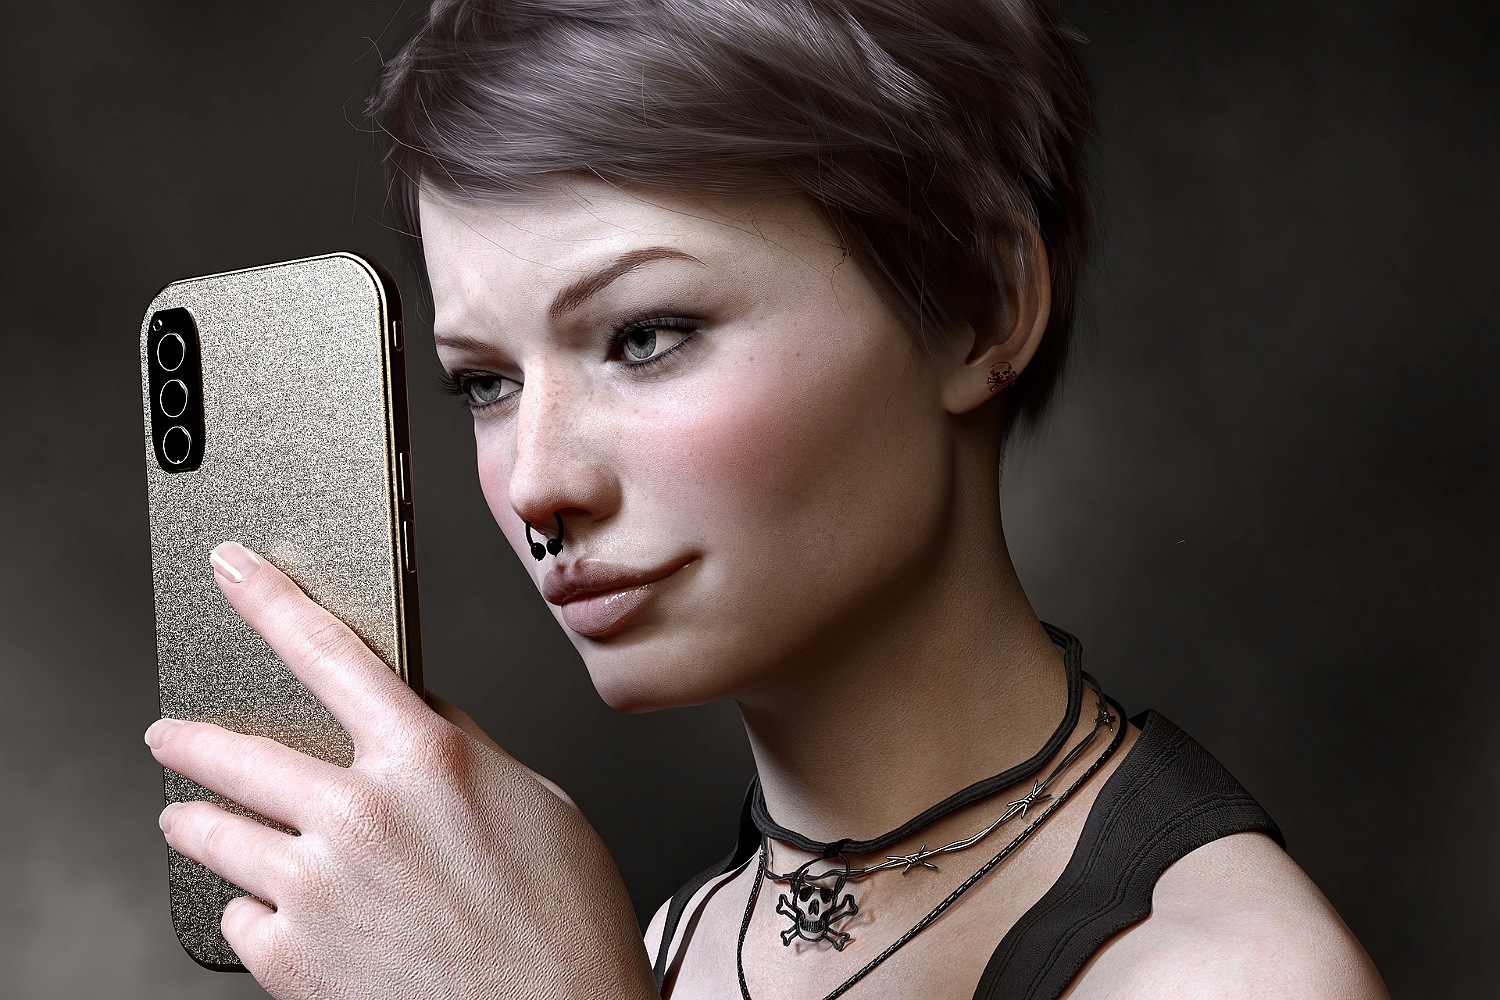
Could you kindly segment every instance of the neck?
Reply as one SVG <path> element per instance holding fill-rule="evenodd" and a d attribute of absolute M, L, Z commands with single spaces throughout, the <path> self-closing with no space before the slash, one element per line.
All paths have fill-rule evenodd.
<path fill-rule="evenodd" d="M 902 575 L 900 593 L 862 604 L 874 611 L 854 612 L 815 649 L 802 650 L 777 682 L 738 699 L 770 814 L 779 823 L 815 840 L 870 839 L 889 831 L 959 789 L 1028 759 L 1042 746 L 1064 717 L 1067 689 L 1061 652 L 1051 641 L 1020 586 L 1005 547 L 997 505 L 993 517 L 955 518 L 938 553 L 918 580 Z"/>

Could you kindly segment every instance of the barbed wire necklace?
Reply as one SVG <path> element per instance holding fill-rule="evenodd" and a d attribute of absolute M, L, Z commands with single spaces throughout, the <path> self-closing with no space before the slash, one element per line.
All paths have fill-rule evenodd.
<path fill-rule="evenodd" d="M 1092 729 L 1072 747 L 1045 778 L 1034 780 L 1030 791 L 1020 798 L 1007 803 L 1005 811 L 989 825 L 973 835 L 930 850 L 924 845 L 913 854 L 888 856 L 884 862 L 864 868 L 831 869 L 816 873 L 809 872 L 808 868 L 825 858 L 815 858 L 788 874 L 768 873 L 767 878 L 775 882 L 792 884 L 794 888 L 802 884 L 819 881 L 831 877 L 839 877 L 846 881 L 859 879 L 878 872 L 900 868 L 905 876 L 915 867 L 938 870 L 928 859 L 943 854 L 964 850 L 979 843 L 995 830 L 1018 816 L 1024 817 L 1031 806 L 1051 798 L 1045 791 L 1093 742 L 1102 728 L 1112 727 L 1113 718 L 1096 683 L 1087 678 L 1096 695 L 1097 710 Z"/>
<path fill-rule="evenodd" d="M 1085 678 L 1097 691 L 1099 685 L 1082 670 L 1082 644 L 1074 635 L 1045 622 L 1041 623 L 1054 644 L 1061 647 L 1067 690 L 1065 713 L 1058 726 L 1032 757 L 1002 772 L 980 780 L 956 792 L 894 829 L 880 836 L 864 841 L 847 839 L 831 842 L 816 841 L 777 823 L 770 816 L 758 775 L 751 781 L 750 808 L 752 820 L 764 836 L 822 858 L 834 858 L 842 854 L 857 855 L 879 854 L 897 843 L 906 840 L 950 813 L 986 798 L 1038 774 L 1062 747 L 1080 719 Z"/>
<path fill-rule="evenodd" d="M 1095 695 L 1096 713 L 1092 729 L 1059 760 L 1046 777 L 1033 780 L 1030 792 L 1008 803 L 1001 815 L 977 833 L 930 850 L 924 845 L 912 854 L 888 855 L 884 862 L 857 869 L 850 867 L 847 853 L 837 855 L 844 865 L 814 873 L 811 869 L 828 858 L 813 857 L 790 873 L 777 875 L 771 867 L 771 837 L 763 838 L 768 881 L 786 884 L 789 890 L 778 899 L 776 913 L 790 918 L 791 925 L 780 934 L 784 946 L 790 947 L 794 938 L 814 943 L 827 942 L 840 952 L 852 938 L 834 925 L 861 912 L 853 894 L 844 892 L 847 883 L 880 872 L 900 868 L 904 877 L 917 867 L 938 872 L 939 868 L 929 858 L 970 848 L 1013 819 L 1025 816 L 1032 806 L 1052 797 L 1047 790 L 1097 738 L 1101 728 L 1112 727 L 1114 721 L 1096 681 L 1086 678 Z M 831 887 L 824 882 L 834 879 Z"/>
<path fill-rule="evenodd" d="M 1001 864 L 1108 761 L 1123 740 L 1127 727 L 1114 722 L 1123 720 L 1123 709 L 1111 699 L 1089 678 L 1099 702 L 1094 727 L 1029 794 L 1009 805 L 1001 818 L 974 836 L 929 852 L 924 848 L 913 855 L 890 857 L 886 863 L 855 871 L 848 869 L 847 854 L 835 854 L 845 860 L 845 869 L 832 869 L 805 878 L 800 890 L 794 889 L 792 897 L 804 903 L 802 908 L 789 906 L 785 895 L 778 901 L 778 914 L 793 909 L 794 928 L 781 934 L 783 944 L 790 946 L 792 939 L 828 940 L 840 951 L 850 938 L 840 932 L 827 933 L 832 923 L 859 912 L 851 896 L 837 899 L 848 879 L 902 866 L 907 871 L 917 864 L 936 871 L 936 866 L 922 861 L 922 857 L 971 847 L 997 828 L 1038 802 L 1050 800 L 1050 804 L 997 853 L 942 900 L 929 913 L 822 999 L 836 1000 L 938 918 L 981 879 Z M 779 878 L 769 871 L 769 839 L 763 832 L 757 870 L 741 924 L 736 947 L 736 965 L 742 1000 L 752 1000 L 744 971 L 744 947 L 763 880 Z M 1044 791 L 1096 738 L 1103 727 L 1112 732 L 1112 738 L 1086 770 L 1054 798 Z M 835 877 L 834 889 L 806 884 L 814 879 L 822 879 Z M 785 878 L 789 881 L 824 857 L 815 859 Z M 811 890 L 807 898 L 800 895 L 804 890 Z"/>

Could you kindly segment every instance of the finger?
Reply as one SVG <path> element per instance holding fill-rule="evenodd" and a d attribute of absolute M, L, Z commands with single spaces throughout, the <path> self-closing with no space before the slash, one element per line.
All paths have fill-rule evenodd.
<path fill-rule="evenodd" d="M 421 709 L 421 700 L 349 627 L 315 602 L 277 568 L 240 545 L 226 541 L 211 553 L 216 578 L 227 600 L 347 731 L 357 747 L 365 740 L 390 731 L 390 718 Z"/>
<path fill-rule="evenodd" d="M 159 823 L 168 844 L 179 853 L 202 864 L 228 881 L 274 904 L 292 878 L 292 854 L 296 838 L 251 819 L 231 813 L 212 803 L 198 801 L 170 804 L 163 810 Z"/>
<path fill-rule="evenodd" d="M 342 768 L 298 752 L 267 738 L 236 733 L 212 724 L 164 719 L 156 721 L 146 732 L 146 741 L 157 761 L 169 769 L 268 818 L 301 830 L 309 803 L 318 801 L 324 788 L 346 776 Z"/>
<path fill-rule="evenodd" d="M 221 933 L 244 965 L 253 972 L 259 964 L 257 959 L 273 938 L 277 912 L 260 900 L 246 896 L 231 900 L 226 906 L 221 919 Z"/>

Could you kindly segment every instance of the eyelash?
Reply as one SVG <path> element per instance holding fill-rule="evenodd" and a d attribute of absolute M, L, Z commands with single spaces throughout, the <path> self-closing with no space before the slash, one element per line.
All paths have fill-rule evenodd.
<path fill-rule="evenodd" d="M 668 317 L 644 317 L 624 322 L 615 328 L 609 339 L 610 356 L 620 355 L 625 338 L 638 331 L 652 329 L 673 329 L 686 331 L 686 335 L 676 344 L 645 360 L 625 362 L 625 366 L 638 374 L 645 375 L 656 369 L 690 342 L 700 327 L 699 321 Z M 469 409 L 478 412 L 507 404 L 520 390 L 514 390 L 489 403 L 475 403 L 470 395 L 471 382 L 477 377 L 496 378 L 495 373 L 475 370 L 466 370 L 451 374 L 444 372 L 439 376 L 440 388 L 444 393 L 460 397 Z"/>

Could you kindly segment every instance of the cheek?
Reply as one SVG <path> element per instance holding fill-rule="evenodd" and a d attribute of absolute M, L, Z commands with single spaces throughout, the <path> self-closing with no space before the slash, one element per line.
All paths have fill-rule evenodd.
<path fill-rule="evenodd" d="M 830 438 L 837 438 L 836 409 L 804 386 L 772 392 L 741 378 L 718 380 L 712 388 L 683 392 L 675 405 L 655 407 L 644 413 L 623 409 L 612 418 L 595 421 L 584 448 L 601 469 L 610 469 L 621 489 L 620 505 L 641 522 L 670 528 L 678 544 L 702 541 L 701 533 L 721 538 L 726 524 L 753 530 L 756 522 L 784 526 L 790 509 L 806 506 L 809 491 L 816 491 L 817 469 L 827 472 Z M 492 516 L 516 552 L 525 553 L 524 525 L 510 503 L 513 449 L 509 435 L 476 428 L 476 459 L 481 488 Z M 619 510 L 599 510 L 605 517 Z"/>
<path fill-rule="evenodd" d="M 731 385 L 705 395 L 697 404 L 648 430 L 635 447 L 636 466 L 653 489 L 669 494 L 685 489 L 693 491 L 695 501 L 716 506 L 765 497 L 783 479 L 796 460 L 787 447 L 803 437 L 797 414 L 769 404 L 764 396 L 741 385 Z"/>
<path fill-rule="evenodd" d="M 884 517 L 887 501 L 894 500 L 887 454 L 919 454 L 914 436 L 917 423 L 903 394 L 893 391 L 884 367 L 867 358 L 862 366 L 846 358 L 809 357 L 793 366 L 720 381 L 713 390 L 694 394 L 692 403 L 649 431 L 632 461 L 647 479 L 638 480 L 688 515 L 696 513 L 720 524 L 714 532 L 722 543 L 725 529 L 745 529 L 744 544 L 765 547 L 768 535 L 797 535 L 805 541 L 850 530 Z"/>
<path fill-rule="evenodd" d="M 825 350 L 769 352 L 700 380 L 684 380 L 648 408 L 598 409 L 575 430 L 572 451 L 612 482 L 613 499 L 594 512 L 607 520 L 619 514 L 630 533 L 663 534 L 663 547 L 706 545 L 724 554 L 734 551 L 741 570 L 763 561 L 770 573 L 792 545 L 829 569 L 830 553 L 858 550 L 878 559 L 895 522 L 904 536 L 930 497 L 919 496 L 917 487 L 936 483 L 942 445 L 925 434 L 919 392 L 902 382 L 885 353 L 845 354 L 831 346 Z M 516 553 L 527 555 L 524 526 L 509 500 L 514 448 L 510 434 L 476 427 L 476 456 L 481 487 L 493 517 Z"/>

